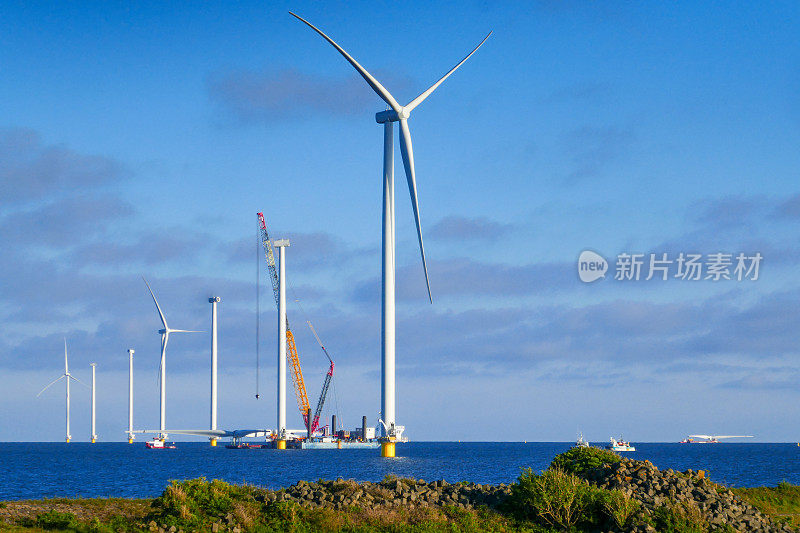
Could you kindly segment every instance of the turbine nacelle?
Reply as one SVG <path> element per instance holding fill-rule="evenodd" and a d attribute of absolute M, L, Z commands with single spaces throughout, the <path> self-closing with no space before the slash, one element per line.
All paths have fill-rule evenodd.
<path fill-rule="evenodd" d="M 376 122 L 380 124 L 388 122 L 397 122 L 401 120 L 409 119 L 411 110 L 403 107 L 399 111 L 391 110 L 387 110 L 380 112 L 376 113 Z"/>

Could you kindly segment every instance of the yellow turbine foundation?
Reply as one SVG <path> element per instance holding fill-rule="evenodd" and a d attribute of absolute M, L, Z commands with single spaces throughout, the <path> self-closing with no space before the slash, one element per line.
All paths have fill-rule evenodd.
<path fill-rule="evenodd" d="M 70 443 L 70 439 L 68 437 L 66 440 L 66 443 Z"/>
<path fill-rule="evenodd" d="M 395 458 L 395 442 L 391 442 L 387 441 L 381 443 L 381 456 L 388 458 Z"/>
<path fill-rule="evenodd" d="M 128 441 L 129 444 L 132 444 L 133 443 L 133 439 L 131 438 L 129 438 Z"/>
<path fill-rule="evenodd" d="M 96 441 L 93 437 L 91 440 L 91 443 L 95 443 Z"/>
<path fill-rule="evenodd" d="M 210 441 L 210 445 L 213 447 L 217 446 L 217 439 L 211 439 Z"/>
<path fill-rule="evenodd" d="M 285 450 L 286 448 L 286 441 L 284 440 L 277 440 L 276 443 L 276 449 L 281 450 Z"/>

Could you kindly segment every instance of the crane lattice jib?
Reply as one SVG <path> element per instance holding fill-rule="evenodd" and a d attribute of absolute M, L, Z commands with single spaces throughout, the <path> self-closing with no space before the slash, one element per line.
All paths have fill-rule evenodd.
<path fill-rule="evenodd" d="M 288 316 L 286 320 L 287 354 L 287 358 L 290 364 L 290 369 L 298 407 L 305 424 L 308 428 L 308 414 L 309 404 L 305 384 L 293 335 L 289 327 Z M 264 251 L 275 298 L 276 306 L 279 307 L 279 282 L 272 244 L 267 230 L 263 213 L 257 213 L 260 228 L 262 244 Z"/>
<path fill-rule="evenodd" d="M 269 271 L 271 284 L 272 284 L 276 307 L 279 306 L 279 282 L 278 277 L 272 244 L 265 224 L 263 213 L 259 212 L 257 214 L 260 225 L 261 237 L 262 243 L 264 250 Z M 287 321 L 287 329 L 288 327 L 288 319 Z"/>
<path fill-rule="evenodd" d="M 331 380 L 333 375 L 334 368 L 334 364 L 331 360 L 329 370 L 325 377 L 322 389 L 315 412 L 311 429 L 312 434 L 318 427 L 320 418 Z"/>
<path fill-rule="evenodd" d="M 290 364 L 294 385 L 296 398 L 298 407 L 303 417 L 304 423 L 308 428 L 308 415 L 309 403 L 296 348 L 293 335 L 291 331 L 287 329 L 286 335 L 287 339 L 287 354 Z"/>

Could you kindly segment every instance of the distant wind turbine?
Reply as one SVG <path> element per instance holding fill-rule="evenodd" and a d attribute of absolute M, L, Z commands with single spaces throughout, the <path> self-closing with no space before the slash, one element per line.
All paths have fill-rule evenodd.
<path fill-rule="evenodd" d="M 383 209 L 383 221 L 382 308 L 382 418 L 383 432 L 382 456 L 394 457 L 394 443 L 403 430 L 395 424 L 395 248 L 393 122 L 400 122 L 400 148 L 413 210 L 422 262 L 430 302 L 432 300 L 421 230 L 413 152 L 408 121 L 410 113 L 485 43 L 492 31 L 463 59 L 435 83 L 405 106 L 400 105 L 385 87 L 340 46 L 318 28 L 294 13 L 290 14 L 314 30 L 340 53 L 358 72 L 372 89 L 391 109 L 376 114 L 376 122 L 384 125 Z"/>
<path fill-rule="evenodd" d="M 74 380 L 82 385 L 87 386 L 69 373 L 68 362 L 67 343 L 65 338 L 64 340 L 65 372 L 42 389 L 37 395 L 38 398 L 42 393 L 61 379 L 65 379 L 66 387 L 66 430 L 65 439 L 66 443 L 69 443 L 71 439 L 70 428 L 70 380 Z"/>
<path fill-rule="evenodd" d="M 165 412 L 166 390 L 166 378 L 165 355 L 170 333 L 199 333 L 203 331 L 173 329 L 168 326 L 166 319 L 155 296 L 146 279 L 142 277 L 151 295 L 157 309 L 163 328 L 157 331 L 161 336 L 161 354 L 159 374 L 160 378 L 160 431 L 159 438 L 166 439 Z"/>

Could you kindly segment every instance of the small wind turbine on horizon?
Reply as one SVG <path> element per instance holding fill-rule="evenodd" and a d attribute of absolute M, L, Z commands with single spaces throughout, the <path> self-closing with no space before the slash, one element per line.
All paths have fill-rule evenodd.
<path fill-rule="evenodd" d="M 161 355 L 159 371 L 160 385 L 160 424 L 159 429 L 160 433 L 158 437 L 163 440 L 167 437 L 166 433 L 165 416 L 166 388 L 166 378 L 165 355 L 170 333 L 200 333 L 203 331 L 175 329 L 169 327 L 165 317 L 155 296 L 149 284 L 144 277 L 142 277 L 151 295 L 156 307 L 163 326 L 158 332 L 161 336 Z"/>
<path fill-rule="evenodd" d="M 46 390 L 60 380 L 65 378 L 66 388 L 66 427 L 65 440 L 67 444 L 71 441 L 70 426 L 70 380 L 74 380 L 82 385 L 86 386 L 85 384 L 73 376 L 69 373 L 67 345 L 66 339 L 64 339 L 64 347 L 65 369 L 64 374 L 63 374 L 54 380 L 45 387 L 37 394 L 37 398 Z"/>
<path fill-rule="evenodd" d="M 358 72 L 372 89 L 391 109 L 376 113 L 376 122 L 384 125 L 383 207 L 382 268 L 382 378 L 381 423 L 383 427 L 382 456 L 394 458 L 394 442 L 402 432 L 402 427 L 396 426 L 395 413 L 395 212 L 394 187 L 394 143 L 393 122 L 400 122 L 400 148 L 413 210 L 422 262 L 430 303 L 432 299 L 423 243 L 418 203 L 413 152 L 408 121 L 411 112 L 438 88 L 440 84 L 454 72 L 481 47 L 490 36 L 491 32 L 463 59 L 435 83 L 403 107 L 385 87 L 340 46 L 318 28 L 294 13 L 290 14 L 314 30 L 340 53 Z"/>

